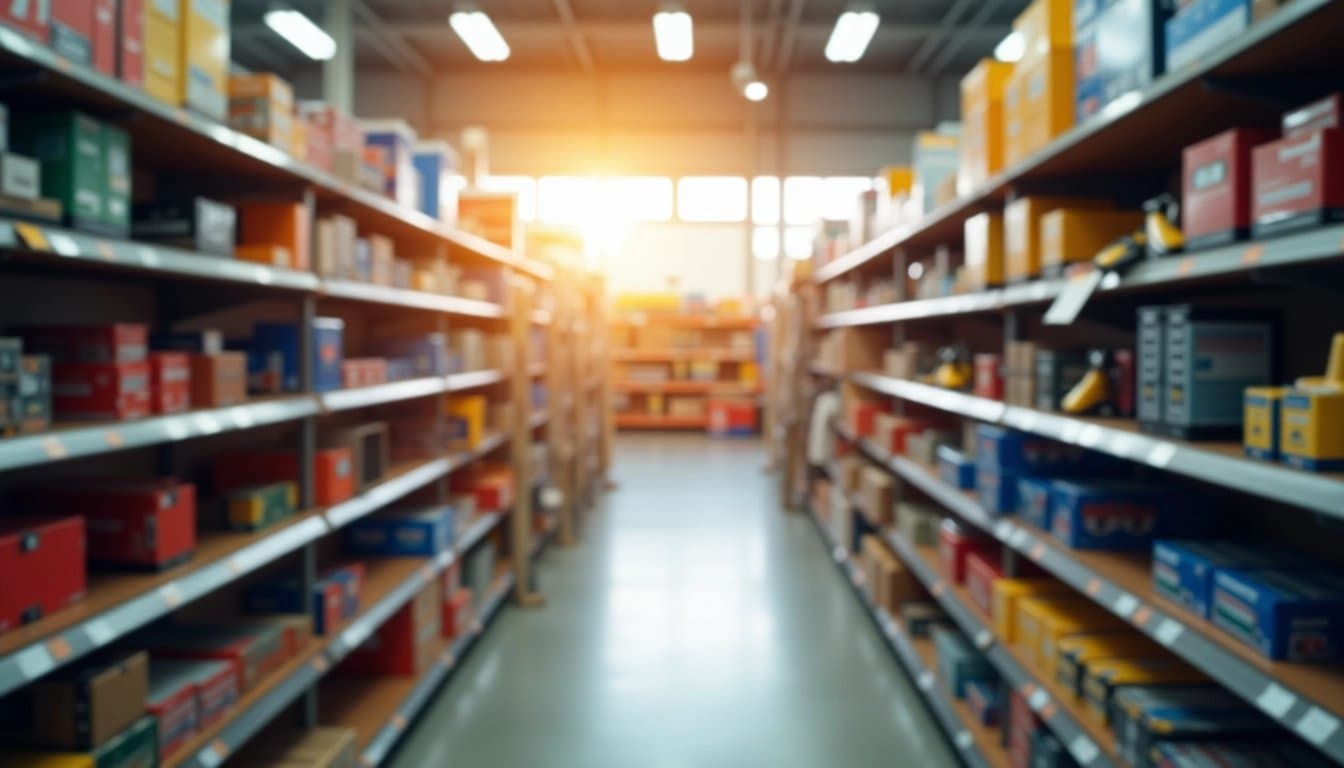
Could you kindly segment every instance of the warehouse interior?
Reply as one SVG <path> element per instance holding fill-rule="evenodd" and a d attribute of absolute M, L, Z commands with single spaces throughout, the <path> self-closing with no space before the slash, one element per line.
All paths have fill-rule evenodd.
<path fill-rule="evenodd" d="M 0 768 L 868 765 L 992 768 L 1289 768 L 1344 765 L 1344 74 L 1336 49 L 1344 18 L 1342 0 L 39 0 L 0 4 Z"/>

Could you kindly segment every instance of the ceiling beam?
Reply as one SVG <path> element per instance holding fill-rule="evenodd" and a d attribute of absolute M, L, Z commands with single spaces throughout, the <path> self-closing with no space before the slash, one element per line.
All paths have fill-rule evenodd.
<path fill-rule="evenodd" d="M 423 77 L 427 77 L 432 73 L 433 69 L 429 62 L 414 48 L 404 36 L 396 32 L 387 24 L 362 0 L 350 0 L 351 10 L 359 22 L 357 34 L 369 41 L 389 63 L 404 71 L 412 71 Z"/>
<path fill-rule="evenodd" d="M 951 35 L 956 25 L 961 18 L 973 5 L 978 0 L 957 0 L 948 9 L 934 33 L 927 36 L 909 60 L 908 69 L 913 72 L 919 71 L 947 37 Z"/>
<path fill-rule="evenodd" d="M 782 26 L 782 0 L 769 0 L 765 22 L 762 26 L 762 35 L 760 63 L 761 71 L 770 71 L 778 44 Z"/>
<path fill-rule="evenodd" d="M 553 0 L 556 11 L 568 35 L 569 41 L 582 70 L 586 73 L 591 73 L 595 71 L 593 58 L 585 37 L 577 24 L 573 10 L 568 0 Z"/>
<path fill-rule="evenodd" d="M 588 39 L 601 38 L 620 40 L 644 39 L 652 34 L 650 24 L 625 22 L 576 22 L 574 28 Z M 879 27 L 874 37 L 874 43 L 906 43 L 923 41 L 934 35 L 947 34 L 944 26 L 928 24 L 887 24 Z M 497 22 L 501 32 L 511 40 L 528 42 L 554 40 L 556 36 L 556 25 L 536 22 L 510 22 L 502 20 Z M 696 21 L 695 28 L 696 42 L 719 43 L 737 43 L 741 28 L 737 23 Z M 435 39 L 453 37 L 454 33 L 447 25 L 399 23 L 384 24 L 388 31 L 402 37 L 418 39 Z M 786 30 L 778 51 L 782 54 L 790 32 L 800 40 L 810 42 L 829 39 L 833 24 L 796 23 Z M 1008 25 L 995 25 L 968 32 L 970 41 L 998 41 L 1011 30 Z M 251 28 L 235 29 L 235 34 L 248 34 Z"/>
<path fill-rule="evenodd" d="M 780 38 L 778 53 L 774 66 L 776 73 L 781 74 L 787 71 L 797 39 L 801 31 L 800 21 L 806 0 L 793 0 L 786 18 L 783 31 Z"/>
<path fill-rule="evenodd" d="M 957 32 L 947 43 L 944 47 L 929 63 L 928 71 L 935 75 L 941 75 L 954 58 L 967 43 L 969 37 L 984 29 L 987 21 L 1007 0 L 984 0 L 983 4 L 970 19 L 969 23 Z"/>

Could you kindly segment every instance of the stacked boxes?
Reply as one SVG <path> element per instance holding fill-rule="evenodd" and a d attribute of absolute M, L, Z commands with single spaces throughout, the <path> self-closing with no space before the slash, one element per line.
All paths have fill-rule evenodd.
<path fill-rule="evenodd" d="M 142 652 L 102 654 L 66 667 L 34 683 L 9 702 L 3 727 L 7 737 L 25 745 L 50 749 L 87 752 L 97 750 L 133 725 L 144 715 L 148 689 L 148 657 Z"/>
<path fill-rule="evenodd" d="M 246 451 L 232 451 L 216 455 L 211 462 L 212 489 L 217 493 L 224 493 L 252 486 L 288 482 L 298 485 L 300 472 L 297 453 L 285 450 L 254 449 Z M 313 458 L 314 503 L 323 506 L 332 506 L 350 498 L 355 491 L 354 460 L 351 448 L 338 446 L 318 449 Z"/>
<path fill-rule="evenodd" d="M 1344 648 L 1344 581 L 1333 573 L 1317 572 L 1304 568 L 1297 570 L 1266 568 L 1217 570 L 1214 576 L 1210 618 L 1213 623 L 1270 659 L 1294 661 L 1328 662 L 1340 659 Z"/>
<path fill-rule="evenodd" d="M 364 568 L 362 564 L 352 564 L 328 571 L 314 583 L 309 599 L 305 603 L 299 579 L 295 578 L 264 582 L 250 587 L 244 594 L 244 606 L 250 614 L 312 614 L 313 628 L 317 635 L 330 636 L 359 611 L 364 581 Z"/>
<path fill-rule="evenodd" d="M 1344 333 L 1335 333 L 1324 377 L 1306 377 L 1298 380 L 1295 386 L 1284 393 L 1280 431 L 1280 447 L 1284 460 L 1292 466 L 1313 471 L 1334 471 L 1344 468 L 1344 401 Z"/>
<path fill-rule="evenodd" d="M 87 557 L 90 563 L 121 568 L 162 569 L 190 560 L 196 545 L 196 491 L 193 485 L 169 478 L 148 481 L 88 479 L 25 491 L 21 496 L 27 507 L 60 514 L 83 515 L 87 525 Z"/>
<path fill-rule="evenodd" d="M 179 0 L 180 26 L 178 63 L 181 75 L 175 103 L 197 111 L 223 123 L 229 116 L 229 91 L 230 39 L 229 0 Z M 150 0 L 151 4 L 158 5 L 157 0 Z"/>
<path fill-rule="evenodd" d="M 147 240 L 191 250 L 201 254 L 232 258 L 234 254 L 236 211 L 233 207 L 200 197 L 134 206 L 132 232 L 136 239 Z"/>
<path fill-rule="evenodd" d="M 1061 542 L 1073 549 L 1095 549 L 1109 551 L 1148 550 L 1156 536 L 1201 534 L 1210 521 L 1202 505 L 1158 487 L 1136 483 L 1071 481 L 1056 480 L 1052 485 L 1050 495 L 1052 507 L 1050 532 Z"/>
<path fill-rule="evenodd" d="M 9 589 L 0 592 L 0 634 L 78 603 L 84 598 L 86 586 L 85 521 L 81 516 L 62 517 L 49 515 L 7 515 L 0 523 L 0 580 L 8 584 L 26 583 L 30 588 L 24 591 Z"/>
<path fill-rule="evenodd" d="M 1011 165 L 1038 151 L 1073 124 L 1072 3 L 1068 0 L 1036 0 L 1013 22 L 1014 31 L 1022 37 L 1025 47 L 1023 57 L 1015 66 L 1005 86 L 1005 148 L 1006 164 Z"/>
<path fill-rule="evenodd" d="M 1335 95 L 1283 115 L 1284 138 L 1257 146 L 1252 153 L 1253 205 L 1254 232 L 1258 236 L 1341 219 L 1344 215 L 1344 130 L 1340 123 L 1340 112 L 1344 110 L 1344 96 Z"/>
<path fill-rule="evenodd" d="M 928 214 L 938 207 L 938 189 L 949 179 L 953 179 L 958 171 L 959 155 L 959 139 L 956 135 L 927 131 L 917 133 L 913 152 L 914 184 L 912 196 L 921 214 Z"/>
<path fill-rule="evenodd" d="M 999 213 L 983 212 L 967 218 L 964 225 L 965 286 L 971 290 L 981 290 L 1003 284 L 1005 280 L 1004 229 L 1004 217 Z"/>
<path fill-rule="evenodd" d="M 395 509 L 357 521 L 344 529 L 345 549 L 349 554 L 363 556 L 387 556 L 434 557 L 453 548 L 457 517 L 455 508 L 450 505 Z"/>
<path fill-rule="evenodd" d="M 1005 350 L 1003 371 L 1004 383 L 1004 402 L 1010 405 L 1029 407 L 1035 407 L 1035 358 L 1037 349 L 1035 344 L 1031 342 L 1010 341 L 1005 344 Z"/>
<path fill-rule="evenodd" d="M 1012 71 L 1012 65 L 986 58 L 980 61 L 961 81 L 961 108 L 962 130 L 960 150 L 960 167 L 958 175 L 958 190 L 960 194 L 967 194 L 1004 168 L 1003 144 L 1004 136 L 1003 102 L 1006 83 Z"/>
<path fill-rule="evenodd" d="M 407 677 L 419 677 L 435 662 L 441 642 L 441 602 L 439 581 L 431 580 L 418 593 L 362 645 L 351 652 L 340 668 L 341 673 L 355 675 L 373 675 Z"/>
<path fill-rule="evenodd" d="M 1004 235 L 1004 277 L 1007 282 L 1019 282 L 1041 276 L 1043 248 L 1042 219 L 1047 213 L 1059 209 L 1074 211 L 1093 211 L 1110 209 L 1108 201 L 1073 198 L 1043 197 L 1028 196 L 1017 198 L 1005 206 L 1003 219 Z M 1090 253 L 1085 259 L 1092 258 Z"/>
<path fill-rule="evenodd" d="M 58 418 L 77 419 L 112 419 L 123 420 L 146 417 L 151 411 L 150 384 L 150 366 L 147 359 L 147 328 L 141 325 L 118 324 L 109 326 L 32 328 L 22 331 L 26 347 L 50 356 L 51 364 L 53 411 Z"/>
<path fill-rule="evenodd" d="M 1168 70 L 1175 72 L 1195 64 L 1222 47 L 1231 40 L 1245 32 L 1252 23 L 1262 19 L 1286 0 L 1188 0 L 1177 4 L 1175 14 L 1165 22 L 1165 62 Z"/>
<path fill-rule="evenodd" d="M 263 323 L 255 326 L 248 354 L 249 389 L 255 393 L 300 392 L 300 328 L 297 324 L 283 323 Z M 314 391 L 322 392 L 340 389 L 342 385 L 342 373 L 344 321 L 338 318 L 314 318 L 312 331 L 311 350 Z"/>
<path fill-rule="evenodd" d="M 403 120 L 360 120 L 364 135 L 364 145 L 378 157 L 378 165 L 383 193 L 406 208 L 417 208 L 420 188 L 419 174 L 415 166 L 413 153 L 417 138 L 414 130 Z"/>
<path fill-rule="evenodd" d="M 1074 18 L 1076 79 L 1074 101 L 1077 119 L 1081 121 L 1099 112 L 1110 103 L 1146 87 L 1164 71 L 1164 27 L 1172 5 L 1166 0 L 1076 0 L 1074 9 L 1079 9 Z"/>
<path fill-rule="evenodd" d="M 124 237 L 129 231 L 130 216 L 129 201 L 131 192 L 129 142 L 125 132 L 76 112 L 62 112 L 26 115 L 15 121 L 13 143 L 18 153 L 35 158 L 40 164 L 41 195 L 60 201 L 66 222 L 77 228 Z M 6 165 L 17 164 L 23 159 L 6 155 Z M 15 185 L 9 184 L 11 194 Z"/>
<path fill-rule="evenodd" d="M 1091 261 L 1103 248 L 1120 238 L 1139 230 L 1142 225 L 1141 213 L 1128 211 L 1112 211 L 1072 208 L 1058 208 L 1041 216 L 1039 223 L 1040 266 L 1043 274 L 1053 275 L 1069 264 Z"/>
<path fill-rule="evenodd" d="M 1273 139 L 1272 134 L 1252 129 L 1239 128 L 1226 131 L 1186 148 L 1183 153 L 1183 169 L 1182 226 L 1188 248 L 1216 245 L 1247 237 L 1252 227 L 1252 155 L 1254 148 Z"/>
<path fill-rule="evenodd" d="M 289 83 L 274 74 L 257 74 L 244 76 L 235 75 L 229 78 L 229 127 L 288 151 L 292 147 L 295 124 L 293 90 Z"/>
<path fill-rule="evenodd" d="M 180 0 L 140 0 L 144 3 L 143 68 L 144 89 L 151 96 L 170 105 L 179 106 L 186 76 L 182 54 L 182 47 L 184 38 Z"/>

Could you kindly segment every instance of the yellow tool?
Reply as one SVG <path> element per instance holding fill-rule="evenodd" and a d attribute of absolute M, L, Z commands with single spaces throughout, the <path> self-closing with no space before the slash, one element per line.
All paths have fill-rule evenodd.
<path fill-rule="evenodd" d="M 1179 203 L 1173 195 L 1164 194 L 1146 201 L 1143 206 L 1145 231 L 1150 256 L 1157 257 L 1173 254 L 1183 250 L 1185 243 L 1184 234 L 1180 227 L 1179 212 Z"/>
<path fill-rule="evenodd" d="M 957 346 L 948 346 L 939 350 L 940 363 L 931 376 L 931 381 L 934 385 L 945 388 L 959 390 L 969 387 L 973 378 L 973 369 L 969 359 L 969 353 L 965 347 Z"/>
<path fill-rule="evenodd" d="M 1108 369 L 1109 357 L 1105 350 L 1094 350 L 1089 353 L 1089 370 L 1077 384 L 1066 394 L 1061 403 L 1062 412 L 1072 414 L 1082 414 L 1090 412 L 1111 401 L 1113 396 Z"/>
<path fill-rule="evenodd" d="M 1302 389 L 1344 389 L 1344 332 L 1337 332 L 1332 339 L 1331 350 L 1327 364 L 1327 369 L 1325 375 L 1321 377 L 1302 377 L 1296 380 L 1296 387 Z"/>

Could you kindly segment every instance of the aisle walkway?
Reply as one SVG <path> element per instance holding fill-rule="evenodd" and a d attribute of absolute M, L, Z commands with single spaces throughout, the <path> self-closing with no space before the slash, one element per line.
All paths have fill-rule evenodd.
<path fill-rule="evenodd" d="M 762 474 L 759 443 L 714 441 L 700 437 L 632 436 L 618 440 L 615 478 L 621 486 L 594 517 L 580 548 L 547 552 L 540 575 L 549 604 L 540 611 L 507 610 L 408 736 L 393 765 L 510 768 L 665 768 L 872 766 L 883 764 L 932 768 L 954 764 L 930 717 L 826 555 L 809 520 L 780 512 L 773 499 L 773 479 Z"/>

